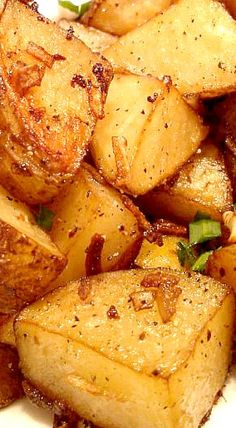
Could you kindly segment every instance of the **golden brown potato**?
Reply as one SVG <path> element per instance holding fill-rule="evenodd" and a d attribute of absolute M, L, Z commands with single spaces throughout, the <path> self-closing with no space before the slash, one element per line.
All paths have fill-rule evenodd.
<path fill-rule="evenodd" d="M 235 0 L 220 0 L 225 6 L 234 18 L 236 18 L 236 4 Z"/>
<path fill-rule="evenodd" d="M 203 417 L 212 406 L 216 395 L 223 385 L 228 369 L 234 319 L 234 296 L 230 288 L 207 277 L 163 268 L 159 269 L 120 271 L 82 279 L 57 290 L 24 310 L 15 325 L 16 339 L 23 373 L 30 382 L 45 393 L 49 399 L 62 401 L 83 417 L 102 427 L 131 428 L 181 428 L 185 427 L 198 428 Z"/>
<path fill-rule="evenodd" d="M 0 313 L 9 314 L 21 308 L 25 304 L 39 297 L 48 290 L 49 283 L 59 275 L 65 266 L 66 262 L 65 258 L 51 240 L 46 233 L 37 226 L 33 217 L 27 207 L 16 200 L 12 197 L 0 186 L 0 279 Z"/>
<path fill-rule="evenodd" d="M 235 271 L 236 263 L 236 243 L 228 246 L 220 248 L 213 253 L 209 258 L 207 268 L 207 273 L 214 278 L 222 282 L 231 286 L 236 293 L 236 269 Z"/>
<path fill-rule="evenodd" d="M 90 165 L 83 164 L 74 182 L 65 190 L 64 194 L 59 196 L 50 207 L 56 213 L 51 234 L 52 240 L 67 257 L 68 263 L 65 269 L 55 283 L 60 285 L 80 277 L 85 274 L 89 275 L 106 271 L 128 267 L 137 255 L 141 244 L 142 234 L 142 215 L 129 200 L 123 200 L 121 195 L 107 184 Z"/>
<path fill-rule="evenodd" d="M 0 323 L 0 343 L 10 345 L 13 347 L 15 347 L 15 338 L 13 325 L 17 314 L 13 314 L 15 315 L 9 315 L 5 316 L 5 320 L 1 320 Z"/>
<path fill-rule="evenodd" d="M 163 82 L 149 76 L 140 76 L 129 74 L 116 74 L 109 89 L 107 101 L 105 107 L 105 117 L 96 126 L 92 146 L 92 153 L 97 166 L 102 175 L 115 186 L 134 195 L 144 194 L 170 177 L 181 167 L 196 150 L 206 135 L 207 131 L 198 115 L 184 102 L 179 94 L 169 81 Z"/>
<path fill-rule="evenodd" d="M 67 31 L 72 31 L 71 28 L 72 28 L 74 32 L 73 34 L 86 44 L 92 51 L 96 52 L 100 52 L 107 48 L 116 42 L 117 37 L 105 32 L 96 29 L 92 27 L 88 27 L 78 22 L 73 22 L 62 19 L 59 23 L 60 27 Z"/>
<path fill-rule="evenodd" d="M 161 79 L 166 75 L 170 75 L 174 84 L 182 94 L 200 94 L 204 97 L 211 97 L 235 90 L 236 84 L 234 48 L 236 43 L 236 23 L 220 3 L 212 0 L 180 0 L 162 14 L 152 19 L 145 24 L 122 37 L 113 45 L 104 51 L 104 55 L 115 65 L 138 74 L 151 74 Z"/>
<path fill-rule="evenodd" d="M 1 162 L 0 177 L 1 183 L 16 196 L 29 203 L 41 203 L 50 199 L 76 172 L 84 155 L 97 119 L 103 117 L 103 107 L 112 72 L 106 60 L 93 53 L 80 41 L 72 35 L 63 31 L 55 24 L 47 21 L 20 1 L 8 0 L 0 19 L 0 35 L 1 39 L 0 62 L 1 89 L 0 94 L 0 127 L 1 131 L 0 144 L 0 158 Z"/>
<path fill-rule="evenodd" d="M 170 6 L 173 0 L 101 0 L 98 2 L 95 0 L 87 13 L 83 15 L 82 22 L 106 32 L 118 35 L 119 36 L 124 34 L 141 25 Z"/>
<path fill-rule="evenodd" d="M 4 344 L 0 343 L 0 409 L 7 406 L 16 400 L 22 397 L 23 393 L 22 389 L 21 382 L 22 381 L 20 371 L 18 366 L 19 360 L 16 350 L 13 348 Z"/>
<path fill-rule="evenodd" d="M 163 243 L 160 247 L 157 243 L 150 243 L 146 238 L 143 242 L 139 253 L 135 260 L 135 265 L 141 268 L 169 267 L 169 268 L 182 270 L 184 269 L 181 265 L 178 258 L 177 251 L 177 246 L 180 240 L 180 238 L 183 242 L 183 239 L 178 236 L 170 236 L 162 236 Z M 1 332 L 0 335 L 1 338 Z"/>
<path fill-rule="evenodd" d="M 223 212 L 231 209 L 233 201 L 231 184 L 225 168 L 223 156 L 218 148 L 209 141 L 202 144 L 201 148 L 181 170 L 179 174 L 173 182 L 156 189 L 143 197 L 140 201 L 141 205 L 149 212 L 156 216 L 164 216 L 187 223 L 192 221 L 198 210 L 208 214 L 214 219 L 221 220 Z"/>

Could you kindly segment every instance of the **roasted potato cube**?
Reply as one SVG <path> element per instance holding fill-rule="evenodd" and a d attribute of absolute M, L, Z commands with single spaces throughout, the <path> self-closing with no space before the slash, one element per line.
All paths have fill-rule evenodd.
<path fill-rule="evenodd" d="M 0 319 L 0 343 L 10 345 L 13 347 L 15 347 L 15 338 L 13 325 L 17 314 L 13 314 L 15 315 L 3 315 L 5 316 L 5 320 Z"/>
<path fill-rule="evenodd" d="M 222 388 L 228 369 L 234 319 L 234 295 L 229 287 L 205 276 L 162 268 L 158 269 L 121 271 L 85 278 L 59 289 L 22 311 L 15 325 L 16 340 L 23 373 L 28 380 L 51 399 L 62 401 L 83 417 L 102 427 L 131 428 L 181 428 L 185 427 L 198 428 L 203 417 L 212 406 L 217 392 Z"/>
<path fill-rule="evenodd" d="M 0 157 L 1 161 L 0 182 L 17 197 L 31 204 L 47 202 L 75 174 L 84 155 L 97 119 L 103 117 L 103 107 L 112 73 L 107 61 L 91 51 L 78 39 L 60 29 L 56 24 L 49 22 L 18 0 L 8 0 L 0 19 L 0 35 L 1 39 L 0 60 L 1 91 L 0 96 Z"/>
<path fill-rule="evenodd" d="M 107 48 L 116 42 L 117 37 L 105 32 L 96 29 L 92 27 L 88 27 L 78 22 L 73 22 L 62 19 L 59 23 L 60 27 L 67 31 L 73 31 L 74 36 L 78 37 L 82 41 L 94 52 L 100 52 Z"/>
<path fill-rule="evenodd" d="M 235 271 L 236 263 L 236 243 L 228 246 L 217 249 L 209 258 L 207 266 L 207 273 L 214 278 L 222 282 L 231 286 L 236 293 L 236 269 Z"/>
<path fill-rule="evenodd" d="M 206 135 L 207 131 L 198 115 L 184 102 L 169 80 L 162 82 L 152 77 L 140 76 L 129 74 L 116 74 L 110 87 L 105 108 L 105 117 L 96 125 L 92 146 L 92 153 L 97 166 L 102 175 L 115 186 L 135 195 L 143 194 L 173 175 L 196 150 Z"/>
<path fill-rule="evenodd" d="M 139 267 L 144 268 L 169 267 L 169 268 L 178 269 L 182 270 L 183 268 L 180 263 L 178 258 L 177 251 L 177 246 L 180 239 L 183 240 L 183 238 L 172 236 L 162 236 L 162 245 L 160 246 L 156 243 L 152 243 L 145 239 L 143 242 L 138 255 L 135 260 L 135 264 Z"/>
<path fill-rule="evenodd" d="M 130 207 L 123 200 L 120 194 L 109 186 L 97 173 L 93 168 L 84 163 L 74 181 L 54 202 L 50 207 L 55 214 L 51 235 L 52 239 L 63 253 L 67 255 L 68 263 L 65 269 L 55 282 L 60 285 L 71 280 L 77 279 L 85 274 L 89 275 L 111 270 L 124 268 L 129 266 L 136 256 L 140 248 L 142 237 L 142 215 L 136 207 L 133 213 L 133 205 L 130 200 Z"/>
<path fill-rule="evenodd" d="M 0 186 L 0 278 L 0 313 L 6 314 L 10 314 L 21 308 L 25 304 L 39 297 L 48 290 L 49 283 L 59 275 L 65 266 L 66 262 L 65 258 L 51 240 L 48 235 L 37 226 L 33 217 L 27 207 L 19 202 L 9 195 L 7 191 Z"/>
<path fill-rule="evenodd" d="M 235 61 L 234 48 L 236 44 L 236 23 L 220 3 L 213 0 L 180 0 L 163 13 L 149 21 L 145 24 L 122 37 L 113 45 L 104 51 L 104 55 L 115 65 L 138 74 L 151 74 L 161 79 L 166 75 L 171 76 L 174 84 L 182 94 L 200 94 L 204 97 L 211 97 L 235 90 L 236 86 Z"/>
<path fill-rule="evenodd" d="M 178 176 L 172 182 L 154 190 L 143 197 L 140 203 L 147 211 L 157 216 L 166 216 L 173 219 L 187 223 L 191 222 L 198 211 L 209 214 L 212 218 L 221 221 L 223 212 L 231 209 L 233 201 L 231 184 L 225 166 L 223 156 L 219 148 L 210 142 L 204 142 L 200 149 L 181 170 Z"/>
<path fill-rule="evenodd" d="M 102 0 L 98 2 L 94 1 L 94 6 L 93 4 L 86 14 L 83 15 L 82 22 L 109 33 L 115 34 L 119 36 L 125 34 L 138 26 L 139 26 L 147 21 L 170 6 L 173 0 L 135 0 L 135 2 L 128 0 L 106 0 Z"/>
<path fill-rule="evenodd" d="M 23 396 L 23 392 L 21 382 L 22 382 L 21 375 L 18 364 L 19 364 L 19 359 L 17 353 L 15 349 L 7 345 L 0 343 L 0 409 L 7 406 L 16 400 Z"/>

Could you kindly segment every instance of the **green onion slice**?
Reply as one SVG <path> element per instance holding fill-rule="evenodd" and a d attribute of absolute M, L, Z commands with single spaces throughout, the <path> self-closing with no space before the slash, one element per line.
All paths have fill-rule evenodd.
<path fill-rule="evenodd" d="M 221 226 L 219 222 L 209 219 L 202 219 L 193 222 L 189 224 L 189 241 L 190 245 L 193 245 L 205 242 L 207 241 L 221 236 Z"/>
<path fill-rule="evenodd" d="M 182 267 L 183 266 L 190 267 L 195 263 L 196 259 L 196 258 L 190 245 L 184 241 L 183 242 L 182 240 L 178 242 L 177 247 L 177 254 L 179 261 Z"/>
<path fill-rule="evenodd" d="M 43 229 L 47 231 L 50 231 L 52 227 L 55 214 L 46 207 L 40 205 L 39 211 L 37 215 L 36 216 L 36 221 L 39 226 Z"/>
<path fill-rule="evenodd" d="M 91 1 L 87 1 L 83 3 L 80 5 L 75 5 L 73 2 L 65 0 L 58 0 L 58 2 L 60 6 L 69 10 L 75 13 L 80 17 L 88 10 L 91 4 Z"/>
<path fill-rule="evenodd" d="M 214 251 L 209 251 L 202 254 L 201 254 L 192 266 L 192 270 L 195 271 L 200 272 L 204 272 L 206 267 L 207 262 L 210 256 L 213 252 Z"/>

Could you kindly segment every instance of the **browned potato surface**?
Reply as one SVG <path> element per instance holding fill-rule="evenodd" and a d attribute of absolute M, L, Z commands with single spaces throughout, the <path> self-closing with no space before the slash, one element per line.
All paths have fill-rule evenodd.
<path fill-rule="evenodd" d="M 92 2 L 92 6 L 86 14 L 82 18 L 82 22 L 106 32 L 118 35 L 123 35 L 144 23 L 154 16 L 161 12 L 170 6 L 173 0 L 104 0 L 96 1 Z"/>
<path fill-rule="evenodd" d="M 97 166 L 102 175 L 115 186 L 134 195 L 144 194 L 170 177 L 181 167 L 196 150 L 206 135 L 208 129 L 203 126 L 201 119 L 183 100 L 177 91 L 168 80 L 163 82 L 149 76 L 140 76 L 129 74 L 116 74 L 109 89 L 107 101 L 105 107 L 105 117 L 96 126 L 92 146 L 92 152 Z"/>
<path fill-rule="evenodd" d="M 167 269 L 122 271 L 103 274 L 71 283 L 25 309 L 21 314 L 15 326 L 16 339 L 23 373 L 32 384 L 47 395 L 49 399 L 62 401 L 83 417 L 104 428 L 191 428 L 198 428 L 203 417 L 212 406 L 216 395 L 223 385 L 228 369 L 234 319 L 234 297 L 230 288 L 207 277 Z"/>
<path fill-rule="evenodd" d="M 84 163 L 74 181 L 52 204 L 51 209 L 56 213 L 51 234 L 52 240 L 67 257 L 68 261 L 66 268 L 55 282 L 60 285 L 72 280 L 77 279 L 86 274 L 89 275 L 116 269 L 127 268 L 137 255 L 141 244 L 143 216 L 126 197 L 124 201 L 121 195 L 101 178 L 93 168 Z"/>
<path fill-rule="evenodd" d="M 182 94 L 200 94 L 204 97 L 211 97 L 235 90 L 236 86 L 235 61 L 234 53 L 236 42 L 236 23 L 220 3 L 213 0 L 180 0 L 162 14 L 152 19 L 145 24 L 122 37 L 112 46 L 104 51 L 104 55 L 115 65 L 138 74 L 151 74 L 161 79 L 166 75 L 170 75 L 174 84 Z"/>
<path fill-rule="evenodd" d="M 18 366 L 19 360 L 17 353 L 15 349 L 7 345 L 0 343 L 0 409 L 7 406 L 16 400 L 22 397 L 23 393 L 21 385 L 21 380 L 22 382 L 20 371 Z"/>
<path fill-rule="evenodd" d="M 156 189 L 143 197 L 140 202 L 144 209 L 155 216 L 166 216 L 187 223 L 191 222 L 198 211 L 207 213 L 213 218 L 217 220 L 221 220 L 223 212 L 231 209 L 233 201 L 231 184 L 227 173 L 225 167 L 223 156 L 220 150 L 210 142 L 204 142 L 200 149 L 182 169 L 179 174 L 173 182 Z"/>
<path fill-rule="evenodd" d="M 1 131 L 0 144 L 0 156 L 1 162 L 0 179 L 2 184 L 18 197 L 29 203 L 41 203 L 50 199 L 76 172 L 84 155 L 97 119 L 103 117 L 103 107 L 112 72 L 106 60 L 93 53 L 78 39 L 60 29 L 56 24 L 46 21 L 20 1 L 8 0 L 0 19 L 0 35 L 1 39 L 0 62 L 1 87 L 0 100 L 0 127 Z"/>
<path fill-rule="evenodd" d="M 44 232 L 36 225 L 33 217 L 27 207 L 16 200 L 12 197 L 0 186 L 0 292 L 0 313 L 9 314 L 21 308 L 25 304 L 39 297 L 48 290 L 49 283 L 59 275 L 65 266 L 66 262 L 65 258 L 58 249 L 45 232 Z"/>
<path fill-rule="evenodd" d="M 220 0 L 225 6 L 229 11 L 234 18 L 236 18 L 236 4 L 235 0 Z"/>
<path fill-rule="evenodd" d="M 116 42 L 117 37 L 105 32 L 96 29 L 92 27 L 88 27 L 78 22 L 72 22 L 64 19 L 59 22 L 60 27 L 67 31 L 72 31 L 71 28 L 72 28 L 74 32 L 73 34 L 86 44 L 92 51 L 96 52 L 100 52 L 107 48 Z"/>

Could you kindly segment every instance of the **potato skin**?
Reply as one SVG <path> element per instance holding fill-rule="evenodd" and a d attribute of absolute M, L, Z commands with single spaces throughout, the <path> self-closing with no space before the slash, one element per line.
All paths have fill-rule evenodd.
<path fill-rule="evenodd" d="M 21 384 L 22 380 L 22 376 L 19 369 L 19 360 L 16 349 L 4 344 L 0 343 L 0 409 L 7 406 L 13 402 L 23 396 L 23 392 Z"/>
<path fill-rule="evenodd" d="M 70 180 L 78 169 L 81 161 L 85 154 L 97 119 L 103 117 L 103 108 L 108 87 L 112 77 L 112 71 L 108 62 L 102 57 L 94 53 L 76 37 L 71 36 L 53 23 L 46 21 L 19 1 L 8 0 L 0 19 L 1 49 L 0 48 L 1 62 L 0 114 L 1 144 L 0 158 L 2 166 L 0 176 L 1 183 L 16 196 L 30 204 L 44 203 L 52 198 L 66 182 Z M 77 51 L 81 52 L 79 56 L 73 54 Z"/>
<path fill-rule="evenodd" d="M 26 304 L 36 299 L 47 291 L 47 285 L 64 269 L 66 262 L 65 257 L 54 254 L 54 255 L 39 245 L 27 236 L 20 233 L 16 229 L 0 220 L 0 313 L 10 314 L 20 309 Z"/>

